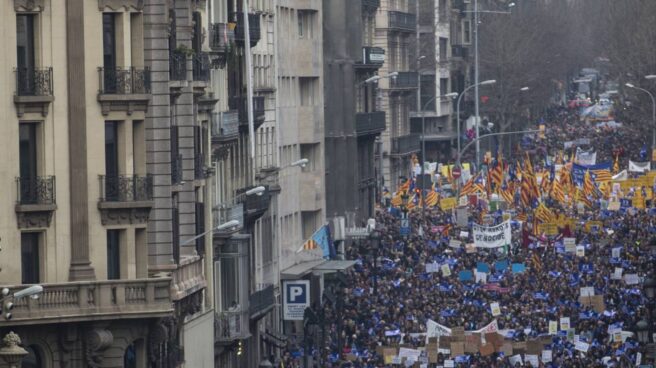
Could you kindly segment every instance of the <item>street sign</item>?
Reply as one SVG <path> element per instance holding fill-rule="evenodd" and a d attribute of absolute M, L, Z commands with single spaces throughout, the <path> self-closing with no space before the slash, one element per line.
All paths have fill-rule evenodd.
<path fill-rule="evenodd" d="M 298 320 L 302 321 L 303 319 L 305 309 L 310 306 L 310 284 L 309 280 L 292 280 L 288 281 L 283 281 L 283 320 Z"/>
<path fill-rule="evenodd" d="M 460 167 L 454 167 L 452 171 L 452 174 L 453 178 L 458 179 L 460 178 L 462 172 Z"/>

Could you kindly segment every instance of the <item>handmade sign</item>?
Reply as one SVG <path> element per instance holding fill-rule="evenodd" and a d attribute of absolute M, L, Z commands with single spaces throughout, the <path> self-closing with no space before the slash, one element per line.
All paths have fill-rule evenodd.
<path fill-rule="evenodd" d="M 496 317 L 497 316 L 501 314 L 501 310 L 498 302 L 495 302 L 490 304 L 491 311 L 492 315 Z"/>
<path fill-rule="evenodd" d="M 561 317 L 560 320 L 560 330 L 562 331 L 566 331 L 570 329 L 570 318 L 568 317 Z"/>
<path fill-rule="evenodd" d="M 481 248 L 496 248 L 511 244 L 512 239 L 511 236 L 511 228 L 510 221 L 505 221 L 499 225 L 490 227 L 473 224 L 472 228 L 475 246 Z"/>

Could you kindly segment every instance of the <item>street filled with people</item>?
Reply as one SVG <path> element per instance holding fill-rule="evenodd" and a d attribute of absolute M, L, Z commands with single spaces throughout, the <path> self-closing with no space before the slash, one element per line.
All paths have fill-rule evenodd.
<path fill-rule="evenodd" d="M 525 135 L 509 157 L 488 153 L 479 173 L 473 173 L 467 181 L 448 175 L 434 175 L 439 180 L 422 192 L 414 178 L 401 182 L 396 192 L 376 210 L 376 238 L 356 241 L 347 249 L 346 259 L 356 260 L 355 267 L 347 273 L 347 285 L 343 291 L 341 304 L 325 303 L 327 339 L 325 349 L 315 349 L 314 354 L 329 367 L 633 367 L 645 360 L 645 345 L 640 339 L 652 317 L 646 289 L 653 286 L 656 242 L 656 201 L 651 200 L 656 188 L 649 161 L 650 131 L 640 124 L 608 122 L 585 118 L 579 109 L 553 107 L 535 123 L 540 133 Z M 288 352 L 286 368 L 299 364 Z"/>

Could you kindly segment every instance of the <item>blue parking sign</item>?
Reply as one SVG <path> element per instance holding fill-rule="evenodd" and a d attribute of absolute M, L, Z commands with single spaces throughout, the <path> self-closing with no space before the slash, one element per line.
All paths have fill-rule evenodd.
<path fill-rule="evenodd" d="M 303 320 L 305 309 L 310 306 L 310 291 L 309 289 L 310 285 L 309 280 L 289 280 L 283 282 L 283 316 L 284 320 Z"/>

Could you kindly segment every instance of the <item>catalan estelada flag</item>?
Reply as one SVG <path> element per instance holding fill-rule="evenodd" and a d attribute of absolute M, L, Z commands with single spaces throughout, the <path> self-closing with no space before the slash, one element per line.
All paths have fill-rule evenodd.
<path fill-rule="evenodd" d="M 298 253 L 304 250 L 311 250 L 319 248 L 323 251 L 323 258 L 330 258 L 331 241 L 330 236 L 330 230 L 328 225 L 324 225 L 314 233 L 311 238 L 304 242 L 302 246 L 297 250 L 297 254 Z"/>
<path fill-rule="evenodd" d="M 610 171 L 606 169 L 602 169 L 600 170 L 595 170 L 591 171 L 595 174 L 595 178 L 594 181 L 597 183 L 601 183 L 610 182 L 612 179 L 612 175 Z"/>

